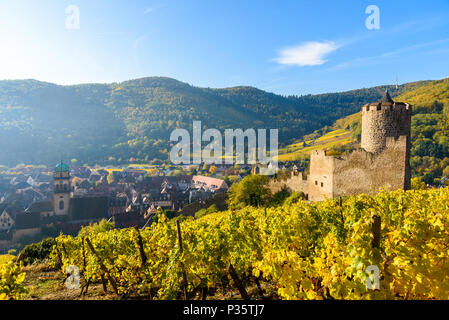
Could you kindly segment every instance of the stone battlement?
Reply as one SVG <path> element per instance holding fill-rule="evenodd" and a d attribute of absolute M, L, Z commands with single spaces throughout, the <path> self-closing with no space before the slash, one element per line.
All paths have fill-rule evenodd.
<path fill-rule="evenodd" d="M 362 107 L 362 113 L 370 112 L 374 113 L 379 111 L 383 112 L 388 111 L 409 112 L 411 111 L 411 107 L 409 104 L 405 103 L 382 103 L 380 102 L 376 104 L 366 104 L 366 105 Z"/>
<path fill-rule="evenodd" d="M 311 156 L 313 155 L 315 157 L 326 157 L 326 153 L 327 151 L 326 149 L 323 149 L 319 150 L 312 150 L 311 152 Z"/>

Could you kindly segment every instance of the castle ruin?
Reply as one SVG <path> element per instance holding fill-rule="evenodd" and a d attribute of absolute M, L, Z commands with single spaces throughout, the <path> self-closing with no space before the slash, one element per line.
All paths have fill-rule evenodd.
<path fill-rule="evenodd" d="M 362 125 L 361 148 L 347 155 L 337 156 L 326 155 L 326 150 L 312 151 L 310 159 L 310 172 L 307 177 L 302 173 L 297 174 L 293 173 L 291 177 L 285 181 L 271 181 L 270 188 L 273 192 L 286 188 L 292 191 L 302 191 L 310 201 L 319 201 L 333 197 L 354 195 L 363 193 L 374 194 L 384 187 L 390 190 L 402 189 L 406 190 L 410 189 L 410 178 L 411 173 L 409 161 L 411 117 L 411 106 L 406 103 L 393 101 L 387 90 L 382 99 L 375 103 L 366 104 L 362 109 Z"/>

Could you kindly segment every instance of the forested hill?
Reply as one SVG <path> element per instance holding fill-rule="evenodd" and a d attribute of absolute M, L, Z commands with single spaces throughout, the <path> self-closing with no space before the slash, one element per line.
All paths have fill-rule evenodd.
<path fill-rule="evenodd" d="M 226 128 L 279 128 L 279 139 L 282 144 L 289 143 L 326 125 L 331 125 L 335 120 L 358 111 L 364 103 L 378 100 L 386 88 L 400 95 L 432 83 L 424 81 L 401 85 L 398 90 L 391 86 L 382 86 L 339 93 L 285 97 L 251 87 L 237 87 L 220 89 L 200 88 L 169 78 L 151 77 L 110 84 L 90 84 L 63 86 L 31 80 L 0 81 L 0 165 L 14 165 L 18 163 L 37 164 L 52 164 L 61 159 L 78 159 L 78 163 L 128 163 L 131 157 L 133 161 L 167 160 L 170 148 L 169 139 L 171 131 L 178 127 L 190 130 L 193 120 L 201 120 L 204 128 L 216 128 L 222 130 Z"/>

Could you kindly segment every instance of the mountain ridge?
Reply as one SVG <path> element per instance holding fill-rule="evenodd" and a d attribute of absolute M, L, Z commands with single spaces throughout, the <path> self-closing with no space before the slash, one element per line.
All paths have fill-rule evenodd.
<path fill-rule="evenodd" d="M 52 163 L 61 158 L 68 159 L 76 158 L 82 163 L 126 163 L 130 161 L 151 161 L 155 159 L 165 162 L 170 146 L 168 139 L 171 131 L 178 127 L 190 129 L 194 120 L 201 120 L 204 128 L 215 128 L 222 130 L 229 128 L 279 128 L 279 138 L 282 146 L 326 125 L 331 125 L 338 119 L 355 112 L 365 103 L 380 99 L 383 91 L 388 88 L 395 95 L 418 88 L 433 81 L 420 81 L 401 85 L 397 91 L 394 86 L 385 85 L 336 93 L 296 96 L 282 96 L 249 86 L 238 86 L 223 88 L 209 88 L 197 87 L 169 77 L 144 77 L 125 81 L 106 84 L 96 83 L 72 85 L 60 85 L 31 79 L 23 80 L 0 80 L 0 135 L 0 149 L 7 151 L 0 154 L 0 164 L 13 165 L 19 163 L 43 164 Z"/>

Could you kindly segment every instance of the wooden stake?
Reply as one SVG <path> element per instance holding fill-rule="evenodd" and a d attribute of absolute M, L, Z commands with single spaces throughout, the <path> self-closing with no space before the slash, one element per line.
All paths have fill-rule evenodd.
<path fill-rule="evenodd" d="M 208 287 L 206 286 L 202 288 L 202 295 L 201 300 L 205 300 L 207 299 L 208 291 Z"/>
<path fill-rule="evenodd" d="M 145 253 L 143 244 L 143 240 L 141 236 L 139 228 L 137 227 L 138 226 L 134 227 L 137 232 L 138 238 L 137 243 L 139 247 L 139 249 L 141 260 L 141 266 L 143 269 L 147 262 L 147 258 Z"/>
<path fill-rule="evenodd" d="M 184 297 L 186 301 L 187 299 L 187 278 L 184 266 L 182 262 L 181 261 L 181 265 L 183 276 L 183 281 Z M 178 238 L 179 249 L 181 254 L 183 253 L 182 240 L 181 230 L 179 222 L 179 220 L 176 220 L 176 223 Z"/>
<path fill-rule="evenodd" d="M 85 271 L 86 269 L 86 259 L 85 252 L 84 237 L 82 237 L 82 249 L 83 261 L 83 265 Z"/>
<path fill-rule="evenodd" d="M 372 241 L 372 247 L 375 248 L 380 249 L 381 229 L 381 217 L 376 215 L 375 215 L 371 218 L 373 218 L 372 227 L 373 240 Z"/>
<path fill-rule="evenodd" d="M 245 300 L 249 300 L 250 298 L 243 285 L 237 273 L 232 264 L 230 264 L 228 269 L 229 273 L 241 295 L 241 297 Z"/>
<path fill-rule="evenodd" d="M 104 277 L 104 275 L 101 275 L 101 279 L 104 292 L 107 293 L 107 283 Z"/>

